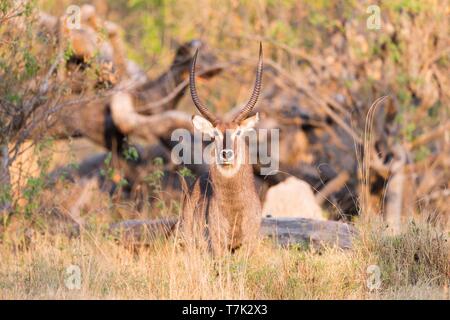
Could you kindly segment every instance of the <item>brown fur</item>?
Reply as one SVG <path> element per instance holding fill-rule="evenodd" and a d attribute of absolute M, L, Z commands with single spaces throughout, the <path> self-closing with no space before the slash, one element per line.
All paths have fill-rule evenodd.
<path fill-rule="evenodd" d="M 198 54 L 198 49 L 192 60 L 190 74 L 190 88 L 192 100 L 202 116 L 195 116 L 191 119 L 196 129 L 214 139 L 215 148 L 212 156 L 214 157 L 206 177 L 201 177 L 197 180 L 191 193 L 185 202 L 181 222 L 181 232 L 188 240 L 192 239 L 197 242 L 206 236 L 207 244 L 215 256 L 221 256 L 227 251 L 233 251 L 243 245 L 247 246 L 251 250 L 258 236 L 261 220 L 261 204 L 255 186 L 252 166 L 250 162 L 249 152 L 244 132 L 248 132 L 254 128 L 259 119 L 259 115 L 249 116 L 256 103 L 261 90 L 263 66 L 262 44 L 260 42 L 259 59 L 254 87 L 250 99 L 232 121 L 222 122 L 202 103 L 198 95 L 195 82 L 195 67 Z"/>
<path fill-rule="evenodd" d="M 255 187 L 252 166 L 248 163 L 247 148 L 244 142 L 244 161 L 235 174 L 229 177 L 223 174 L 219 168 L 220 164 L 212 164 L 208 173 L 199 177 L 194 184 L 190 193 L 185 200 L 181 221 L 181 235 L 189 242 L 199 244 L 204 236 L 208 247 L 215 256 L 220 256 L 229 251 L 233 252 L 244 244 L 248 250 L 252 248 L 258 238 L 261 215 L 261 203 Z M 231 125 L 221 125 L 223 131 Z"/>

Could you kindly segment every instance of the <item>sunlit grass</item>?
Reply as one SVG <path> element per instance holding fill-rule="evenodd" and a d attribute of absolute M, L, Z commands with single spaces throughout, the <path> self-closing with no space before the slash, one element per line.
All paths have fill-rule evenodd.
<path fill-rule="evenodd" d="M 276 247 L 271 242 L 261 242 L 254 255 L 249 257 L 243 252 L 217 259 L 212 258 L 207 252 L 177 248 L 172 239 L 147 247 L 130 248 L 117 243 L 108 236 L 83 232 L 80 237 L 71 239 L 65 236 L 34 233 L 33 235 L 4 235 L 0 250 L 0 299 L 100 299 L 105 298 L 120 299 L 340 299 L 419 298 L 448 299 L 448 278 L 450 274 L 449 255 L 449 244 L 434 231 L 426 227 L 413 226 L 406 233 L 396 238 L 385 237 L 374 231 L 361 233 L 361 237 L 355 241 L 353 250 L 341 250 L 336 248 L 310 249 L 284 249 Z M 67 289 L 65 282 L 69 276 L 65 270 L 72 265 L 80 266 L 81 274 L 81 288 L 72 290 Z M 368 265 L 378 265 L 381 271 L 381 287 L 371 292 L 367 287 Z"/>

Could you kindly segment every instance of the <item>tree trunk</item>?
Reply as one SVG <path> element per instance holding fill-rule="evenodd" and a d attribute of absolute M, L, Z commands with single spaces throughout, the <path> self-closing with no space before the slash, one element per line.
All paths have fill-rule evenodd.
<path fill-rule="evenodd" d="M 0 220 L 7 214 L 8 214 L 11 208 L 11 202 L 10 197 L 11 187 L 9 167 L 10 165 L 8 144 L 0 145 Z"/>
<path fill-rule="evenodd" d="M 402 205 L 403 201 L 404 183 L 405 179 L 404 168 L 406 161 L 406 152 L 402 146 L 396 145 L 393 149 L 394 157 L 390 169 L 390 177 L 386 189 L 386 198 L 384 215 L 384 219 L 388 226 L 388 230 L 394 235 L 399 233 L 401 228 Z"/>

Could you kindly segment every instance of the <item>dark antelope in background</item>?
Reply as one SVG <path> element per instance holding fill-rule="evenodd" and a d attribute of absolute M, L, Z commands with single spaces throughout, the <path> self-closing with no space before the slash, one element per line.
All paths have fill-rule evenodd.
<path fill-rule="evenodd" d="M 194 56 L 191 67 L 190 78 L 190 89 L 193 102 L 202 116 L 196 115 L 191 119 L 195 128 L 211 138 L 215 144 L 214 155 L 214 160 L 211 164 L 208 172 L 198 178 L 184 204 L 181 222 L 181 233 L 188 241 L 192 239 L 202 239 L 205 234 L 210 250 L 217 256 L 222 254 L 228 250 L 232 252 L 243 245 L 250 249 L 258 237 L 261 220 L 261 203 L 254 184 L 253 168 L 249 161 L 249 150 L 244 138 L 245 132 L 253 129 L 259 119 L 258 114 L 250 116 L 260 94 L 263 68 L 262 51 L 262 45 L 260 44 L 259 60 L 256 75 L 255 85 L 250 99 L 245 106 L 232 121 L 222 121 L 207 108 L 200 100 L 197 93 L 195 81 L 195 68 L 198 50 Z"/>

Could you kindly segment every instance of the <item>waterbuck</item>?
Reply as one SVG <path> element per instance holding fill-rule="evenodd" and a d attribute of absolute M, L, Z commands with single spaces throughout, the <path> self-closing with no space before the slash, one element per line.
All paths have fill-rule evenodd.
<path fill-rule="evenodd" d="M 232 121 L 223 121 L 215 115 L 201 102 L 196 90 L 195 75 L 195 68 L 198 53 L 197 49 L 192 61 L 190 73 L 190 90 L 193 101 L 201 116 L 197 115 L 193 116 L 192 121 L 195 128 L 211 138 L 214 144 L 211 162 L 208 173 L 198 178 L 184 203 L 182 215 L 180 221 L 180 230 L 183 237 L 187 240 L 193 240 L 196 244 L 205 243 L 215 256 L 220 256 L 227 252 L 232 252 L 243 245 L 250 249 L 256 241 L 259 233 L 261 218 L 261 204 L 254 183 L 254 177 L 249 155 L 249 149 L 245 139 L 246 132 L 252 131 L 259 118 L 258 114 L 250 116 L 260 94 L 263 69 L 262 46 L 260 43 L 259 59 L 254 88 L 249 101 Z"/>

